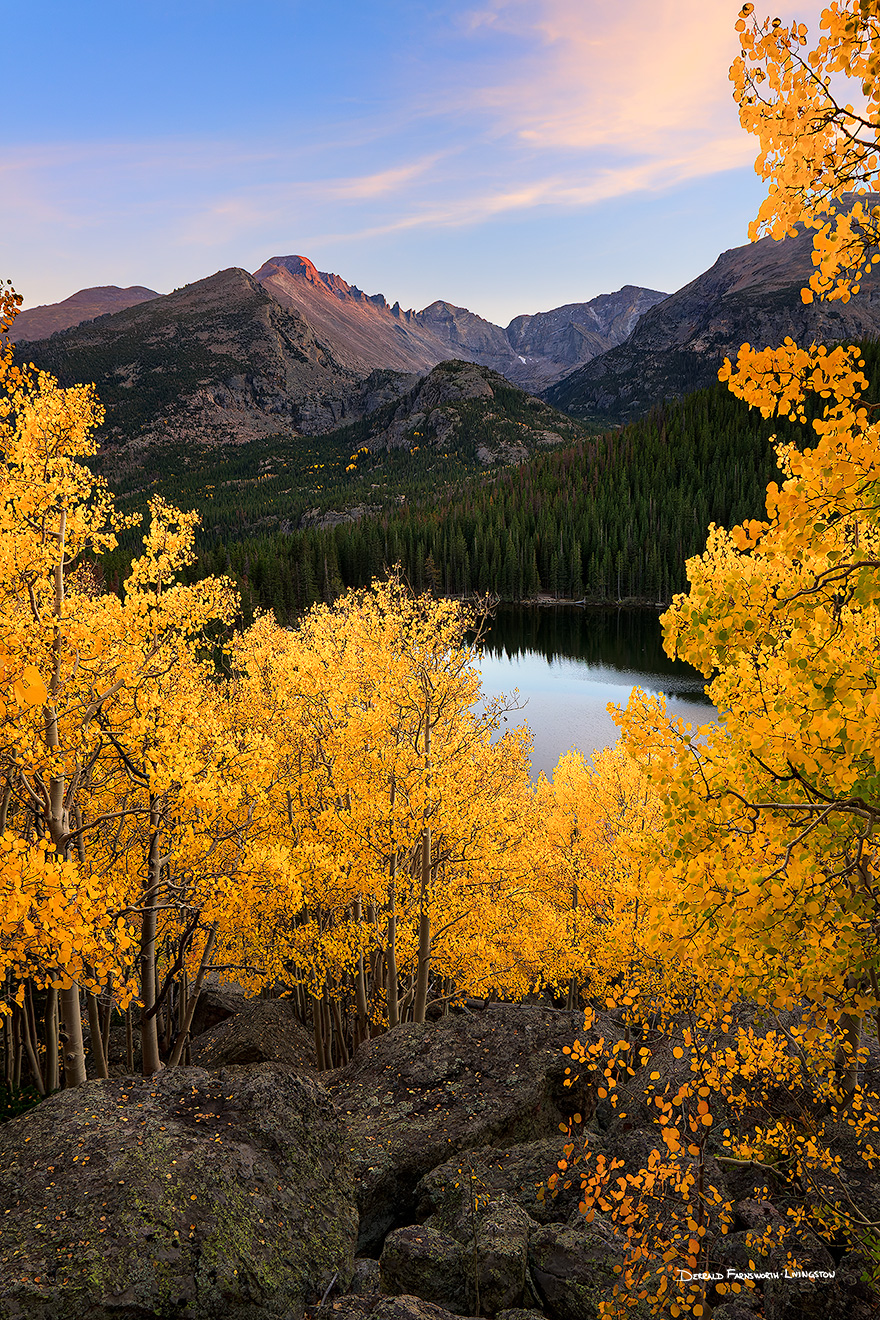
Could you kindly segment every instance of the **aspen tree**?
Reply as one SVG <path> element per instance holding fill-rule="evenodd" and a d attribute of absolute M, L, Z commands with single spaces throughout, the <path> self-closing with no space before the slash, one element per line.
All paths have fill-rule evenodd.
<path fill-rule="evenodd" d="M 645 885 L 645 947 L 659 958 L 692 966 L 700 980 L 678 1004 L 678 1059 L 689 1060 L 693 1079 L 672 1096 L 656 1070 L 645 1094 L 664 1111 L 659 1119 L 669 1156 L 686 1148 L 692 1159 L 662 1175 L 683 1203 L 663 1217 L 643 1197 L 657 1187 L 664 1161 L 661 1146 L 642 1171 L 596 1167 L 584 1181 L 586 1214 L 601 1208 L 628 1232 L 624 1283 L 606 1309 L 621 1316 L 644 1299 L 656 1314 L 708 1314 L 708 1289 L 697 1281 L 675 1289 L 668 1267 L 700 1265 L 709 1220 L 687 1213 L 719 1104 L 741 1117 L 724 1132 L 720 1159 L 760 1169 L 766 1163 L 808 1203 L 791 1207 L 780 1245 L 795 1243 L 802 1223 L 830 1242 L 848 1241 L 872 1256 L 875 1229 L 852 1202 L 832 1149 L 842 1123 L 857 1137 L 859 1158 L 875 1168 L 880 1098 L 860 1090 L 861 1024 L 880 1007 L 875 828 L 879 810 L 877 642 L 880 632 L 879 430 L 863 401 L 865 364 L 856 348 L 799 347 L 789 339 L 776 349 L 743 348 L 718 374 L 765 418 L 783 416 L 803 425 L 806 446 L 776 446 L 783 481 L 768 487 L 766 516 L 729 531 L 712 526 L 704 553 L 688 561 L 689 594 L 677 596 L 663 620 L 666 649 L 702 670 L 722 719 L 697 730 L 669 716 L 662 702 L 636 691 L 619 719 L 628 752 L 641 761 L 661 803 L 662 822 Z M 878 172 L 880 22 L 874 4 L 835 0 L 820 15 L 820 40 L 809 50 L 806 25 L 758 18 L 748 3 L 737 22 L 742 54 L 730 69 L 743 125 L 760 137 L 757 171 L 771 186 L 750 235 L 783 238 L 802 225 L 814 231 L 814 272 L 801 297 L 848 300 L 879 257 L 880 211 L 868 194 Z M 760 1115 L 771 1071 L 776 1085 L 800 1092 L 803 1120 L 748 1121 L 749 1108 Z M 735 1020 L 750 998 L 781 1025 L 762 1039 Z M 602 1068 L 609 1097 L 618 1074 L 604 1041 L 572 1052 Z M 675 1000 L 664 1008 L 670 1032 L 676 1023 Z M 847 78 L 859 108 L 845 102 Z M 726 1210 L 716 1205 L 723 1233 Z"/>
<path fill-rule="evenodd" d="M 877 515 L 879 430 L 861 400 L 866 384 L 857 348 L 798 347 L 789 338 L 779 348 L 756 351 L 748 345 L 719 373 L 734 392 L 767 417 L 783 415 L 801 421 L 810 447 L 776 446 L 784 482 L 768 486 L 766 516 L 728 532 L 712 527 L 704 554 L 688 562 L 690 593 L 676 598 L 664 621 L 666 648 L 713 677 L 709 693 L 725 717 L 699 737 L 638 698 L 624 722 L 632 748 L 653 746 L 655 781 L 667 783 L 666 814 L 677 837 L 671 864 L 658 874 L 657 930 L 672 948 L 694 935 L 703 957 L 728 984 L 735 975 L 750 993 L 772 994 L 781 1006 L 808 998 L 842 1021 L 842 1047 L 854 1058 L 860 1018 L 880 1005 L 877 891 L 873 835 L 880 811 L 876 695 L 876 651 L 880 612 L 880 526 Z M 759 22 L 748 4 L 737 22 L 743 53 L 730 70 L 743 124 L 760 137 L 757 170 L 771 185 L 752 232 L 784 237 L 798 222 L 814 229 L 814 273 L 804 298 L 848 298 L 858 292 L 858 276 L 877 261 L 877 210 L 860 199 L 877 173 L 880 28 L 874 7 L 847 0 L 822 10 L 820 41 L 808 52 L 805 25 Z M 858 112 L 839 98 L 848 78 L 863 106 Z"/>
<path fill-rule="evenodd" d="M 302 882 L 303 903 L 281 941 L 282 913 L 270 904 L 258 916 L 266 934 L 255 942 L 269 951 L 275 975 L 291 977 L 309 991 L 316 1024 L 325 991 L 334 1018 L 344 998 L 362 1036 L 369 1026 L 409 1013 L 420 1019 L 426 1010 L 432 977 L 475 975 L 476 967 L 461 956 L 470 932 L 487 917 L 488 894 L 516 889 L 526 829 L 528 773 L 519 737 L 507 737 L 490 750 L 490 738 L 506 705 L 498 700 L 475 713 L 480 681 L 464 633 L 476 620 L 457 603 L 412 597 L 397 579 L 313 610 L 293 634 L 264 617 L 235 644 L 232 657 L 242 702 L 263 710 L 259 730 L 273 748 L 275 810 L 286 818 Z M 483 962 L 478 978 L 485 987 L 494 971 Z"/>
<path fill-rule="evenodd" d="M 9 899 L 2 941 L 8 982 L 20 1004 L 39 986 L 47 989 L 45 1078 L 38 1059 L 30 1061 L 37 1085 L 55 1085 L 55 995 L 60 997 L 65 1083 L 74 1086 L 85 1078 L 80 986 L 86 984 L 95 1070 L 106 1073 L 105 1041 L 94 994 L 113 979 L 114 993 L 123 1006 L 140 990 L 145 1067 L 160 1066 L 156 1016 L 169 988 L 156 983 L 158 910 L 165 912 L 164 943 L 177 942 L 176 969 L 199 933 L 201 908 L 235 875 L 248 846 L 247 768 L 238 779 L 218 743 L 219 711 L 207 658 L 198 655 L 210 622 L 231 619 L 234 602 L 228 585 L 214 580 L 187 588 L 174 580 L 191 555 L 194 519 L 154 500 L 144 554 L 133 566 L 122 600 L 95 592 L 78 566 L 84 557 L 113 547 L 119 520 L 105 485 L 79 461 L 95 452 L 93 432 L 102 415 L 90 386 L 63 390 L 47 374 L 14 367 L 6 349 L 0 417 L 2 519 L 0 523 L 0 641 L 5 685 L 16 701 L 5 702 L 0 760 L 5 782 L 2 807 Z M 135 924 L 141 947 L 139 976 L 131 977 L 130 958 Z"/>

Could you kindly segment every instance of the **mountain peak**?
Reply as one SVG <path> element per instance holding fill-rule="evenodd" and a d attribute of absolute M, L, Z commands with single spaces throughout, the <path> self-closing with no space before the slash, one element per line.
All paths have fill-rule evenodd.
<path fill-rule="evenodd" d="M 42 339 L 54 333 L 106 314 L 116 312 L 160 296 L 156 291 L 142 286 L 131 286 L 122 288 L 113 284 L 82 289 L 59 303 L 36 306 L 20 312 L 12 327 L 10 338 L 13 342 Z"/>
<path fill-rule="evenodd" d="M 366 296 L 335 273 L 319 271 L 309 259 L 300 255 L 271 257 L 254 273 L 254 277 L 258 282 L 262 283 L 273 275 L 283 272 L 317 288 L 323 288 L 341 298 L 350 297 L 360 301 Z"/>
<path fill-rule="evenodd" d="M 275 256 L 267 260 L 254 274 L 254 278 L 260 281 L 274 271 L 283 270 L 290 274 L 301 278 L 312 284 L 325 284 L 326 280 L 309 259 L 300 255 L 290 255 L 288 256 Z"/>

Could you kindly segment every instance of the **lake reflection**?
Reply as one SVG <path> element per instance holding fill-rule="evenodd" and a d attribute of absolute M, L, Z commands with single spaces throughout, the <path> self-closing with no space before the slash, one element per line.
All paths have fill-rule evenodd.
<path fill-rule="evenodd" d="M 549 778 L 562 753 L 574 746 L 587 757 L 617 741 L 618 731 L 606 709 L 609 701 L 626 706 L 633 686 L 651 693 L 665 692 L 669 713 L 699 726 L 716 717 L 715 709 L 705 696 L 703 676 L 686 664 L 670 660 L 663 650 L 658 610 L 602 610 L 565 606 L 500 606 L 483 643 L 481 669 L 486 697 L 518 688 L 522 710 L 508 714 L 506 728 L 527 722 L 534 740 L 532 762 L 534 779 L 542 770 Z"/>

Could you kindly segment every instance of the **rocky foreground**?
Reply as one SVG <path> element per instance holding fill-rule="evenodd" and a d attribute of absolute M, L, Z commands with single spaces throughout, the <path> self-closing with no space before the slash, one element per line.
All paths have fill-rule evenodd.
<path fill-rule="evenodd" d="M 4 1320 L 322 1320 L 444 1320 L 453 1315 L 519 1320 L 593 1320 L 614 1284 L 625 1240 L 602 1216 L 583 1222 L 578 1173 L 556 1198 L 538 1199 L 538 1190 L 562 1159 L 570 1116 L 583 1114 L 590 1146 L 638 1168 L 658 1141 L 651 1112 L 638 1102 L 643 1079 L 632 1081 L 630 1100 L 614 1110 L 586 1080 L 567 1088 L 565 1046 L 584 1033 L 582 1016 L 545 1007 L 497 1004 L 421 1026 L 405 1025 L 362 1045 L 348 1067 L 318 1076 L 309 1038 L 285 1002 L 250 1001 L 219 995 L 204 1006 L 191 1066 L 151 1077 L 118 1076 L 55 1095 L 0 1130 L 0 1317 Z M 832 1277 L 773 1281 L 714 1307 L 715 1320 L 877 1319 L 876 1296 L 862 1280 L 866 1262 L 844 1247 L 830 1249 L 805 1228 L 796 1243 L 802 1268 Z M 785 1190 L 766 1172 L 710 1163 L 711 1180 L 734 1205 L 734 1221 L 711 1266 L 749 1268 L 747 1235 L 785 1212 Z M 880 1193 L 843 1140 L 842 1171 L 864 1220 L 880 1220 Z M 671 1073 L 683 1066 L 655 1051 L 654 1064 Z M 781 1269 L 772 1252 L 756 1264 L 769 1272 Z"/>

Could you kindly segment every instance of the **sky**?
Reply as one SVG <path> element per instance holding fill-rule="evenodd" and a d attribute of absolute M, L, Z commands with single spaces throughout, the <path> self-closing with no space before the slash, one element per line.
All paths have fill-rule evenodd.
<path fill-rule="evenodd" d="M 632 284 L 672 292 L 709 267 L 723 250 L 743 243 L 764 191 L 752 168 L 757 145 L 740 127 L 727 74 L 737 49 L 734 26 L 741 0 L 194 0 L 81 0 L 76 4 L 31 0 L 7 7 L 4 19 L 4 93 L 0 117 L 0 276 L 11 279 L 28 307 L 61 300 L 84 286 L 141 284 L 163 293 L 232 265 L 255 271 L 269 256 L 301 254 L 366 291 L 417 309 L 442 298 L 499 323 Z M 818 0 L 800 0 L 790 14 L 814 26 Z"/>

